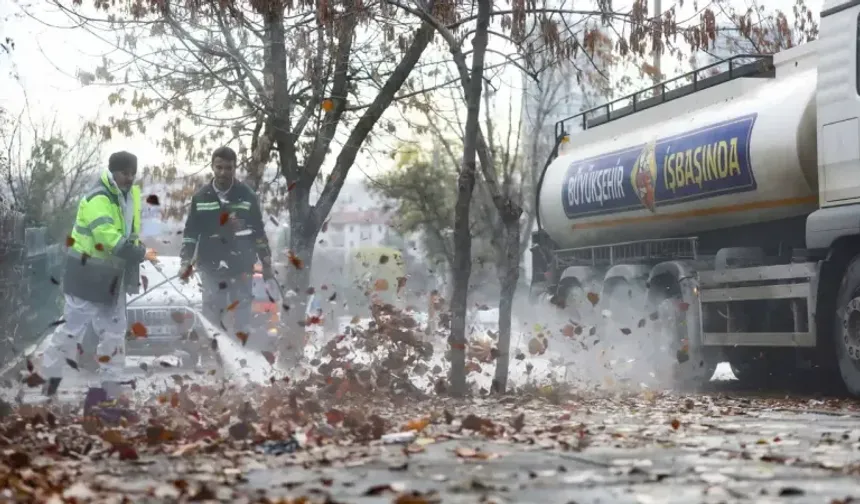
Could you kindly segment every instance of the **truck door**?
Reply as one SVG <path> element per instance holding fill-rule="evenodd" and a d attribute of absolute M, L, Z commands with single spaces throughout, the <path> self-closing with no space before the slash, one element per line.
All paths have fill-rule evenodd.
<path fill-rule="evenodd" d="M 860 33 L 860 0 L 825 0 L 821 16 L 818 56 L 818 75 L 817 104 L 819 172 L 819 203 L 821 207 L 841 205 L 860 201 L 860 80 L 858 82 Z"/>

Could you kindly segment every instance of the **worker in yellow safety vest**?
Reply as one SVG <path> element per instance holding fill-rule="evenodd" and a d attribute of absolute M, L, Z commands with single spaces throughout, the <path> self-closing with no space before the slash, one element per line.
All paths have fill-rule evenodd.
<path fill-rule="evenodd" d="M 138 237 L 141 223 L 141 198 L 139 186 L 133 185 L 137 170 L 137 156 L 123 151 L 110 156 L 107 170 L 102 173 L 96 186 L 80 200 L 74 225 L 67 241 L 68 248 L 63 283 L 65 305 L 63 323 L 56 328 L 43 355 L 42 370 L 47 381 L 44 392 L 50 397 L 55 396 L 66 367 L 77 368 L 78 348 L 91 324 L 99 340 L 96 355 L 98 361 L 101 386 L 90 388 L 85 403 L 85 411 L 94 405 L 117 399 L 122 395 L 123 375 L 125 364 L 125 340 L 127 331 L 126 294 L 137 294 L 140 289 L 140 266 L 148 253 Z"/>

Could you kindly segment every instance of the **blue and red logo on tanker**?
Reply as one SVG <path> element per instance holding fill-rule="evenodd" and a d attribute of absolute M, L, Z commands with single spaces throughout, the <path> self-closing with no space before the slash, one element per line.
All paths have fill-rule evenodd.
<path fill-rule="evenodd" d="M 575 162 L 569 167 L 562 188 L 562 197 L 565 214 L 570 219 L 646 208 L 655 214 L 659 207 L 718 196 L 755 190 L 757 186 L 750 162 L 750 140 L 756 113 L 711 125 L 682 134 L 655 140 L 646 144 Z"/>

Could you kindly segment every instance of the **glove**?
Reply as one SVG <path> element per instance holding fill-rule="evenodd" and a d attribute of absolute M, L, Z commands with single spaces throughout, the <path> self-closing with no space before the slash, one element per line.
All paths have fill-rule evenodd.
<path fill-rule="evenodd" d="M 134 245 L 134 257 L 137 263 L 139 264 L 144 262 L 146 258 L 147 252 L 147 248 L 141 243 L 137 243 L 139 244 Z"/>
<path fill-rule="evenodd" d="M 133 262 L 138 264 L 144 261 L 146 253 L 146 247 L 141 244 L 137 244 L 127 241 L 122 245 L 120 249 L 116 251 L 116 255 L 130 262 Z"/>
<path fill-rule="evenodd" d="M 273 269 L 271 263 L 267 261 L 262 261 L 262 276 L 265 281 L 274 280 L 274 274 Z"/>

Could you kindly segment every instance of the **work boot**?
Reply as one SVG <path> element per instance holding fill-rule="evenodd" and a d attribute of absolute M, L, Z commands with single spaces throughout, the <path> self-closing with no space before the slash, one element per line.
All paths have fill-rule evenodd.
<path fill-rule="evenodd" d="M 119 405 L 117 400 L 112 400 L 105 389 L 100 387 L 91 387 L 88 391 L 84 403 L 84 416 L 93 416 L 98 418 L 107 424 L 115 425 L 120 423 L 123 419 L 131 423 L 135 423 L 139 421 L 139 416 L 130 409 Z"/>
<path fill-rule="evenodd" d="M 43 394 L 48 397 L 51 398 L 55 397 L 59 386 L 63 378 L 49 378 L 48 382 L 43 386 Z"/>

